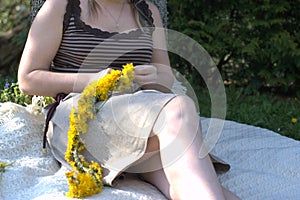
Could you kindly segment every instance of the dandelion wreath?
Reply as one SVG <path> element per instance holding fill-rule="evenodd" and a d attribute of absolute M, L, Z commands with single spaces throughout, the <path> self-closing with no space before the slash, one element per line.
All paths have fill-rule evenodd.
<path fill-rule="evenodd" d="M 85 148 L 85 144 L 80 139 L 80 134 L 86 133 L 88 129 L 88 120 L 93 119 L 97 113 L 108 99 L 113 91 L 121 91 L 130 88 L 134 75 L 134 67 L 132 63 L 123 66 L 123 70 L 113 70 L 108 74 L 98 80 L 96 80 L 87 86 L 82 92 L 77 105 L 77 109 L 73 107 L 70 116 L 70 126 L 68 132 L 68 144 L 65 156 L 66 161 L 72 166 L 72 171 L 65 173 L 68 181 L 69 190 L 66 195 L 67 197 L 76 198 L 81 198 L 101 192 L 103 188 L 102 177 L 102 169 L 99 163 L 92 161 L 88 163 L 80 153 Z M 98 108 L 95 108 L 95 104 L 100 101 L 104 102 Z"/>

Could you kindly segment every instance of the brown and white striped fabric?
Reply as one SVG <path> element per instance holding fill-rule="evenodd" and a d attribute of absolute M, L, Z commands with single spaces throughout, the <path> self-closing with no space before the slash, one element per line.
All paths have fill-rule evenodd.
<path fill-rule="evenodd" d="M 135 65 L 147 64 L 150 62 L 152 55 L 152 37 L 153 27 L 149 27 L 141 29 L 137 29 L 131 30 L 125 33 L 109 32 L 94 28 L 84 23 L 80 18 L 81 11 L 79 6 L 80 2 L 79 0 L 69 0 L 66 13 L 64 19 L 64 32 L 60 47 L 54 59 L 51 67 L 51 71 L 62 72 L 97 72 L 108 67 L 116 69 L 121 69 L 122 65 L 128 63 L 132 63 Z M 139 8 L 139 12 L 144 12 L 149 14 L 150 11 L 148 6 L 145 1 L 141 1 L 144 2 Z"/>

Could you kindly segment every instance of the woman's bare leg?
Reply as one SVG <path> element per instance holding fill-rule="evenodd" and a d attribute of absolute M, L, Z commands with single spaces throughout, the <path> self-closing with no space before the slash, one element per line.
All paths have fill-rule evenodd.
<path fill-rule="evenodd" d="M 161 169 L 156 171 L 145 173 L 143 173 L 142 176 L 144 180 L 155 186 L 165 195 L 167 199 L 172 199 L 170 193 L 170 185 L 166 177 L 165 173 L 163 169 Z M 223 192 L 226 200 L 241 200 L 235 194 L 223 187 L 222 188 Z"/>
<path fill-rule="evenodd" d="M 157 186 L 168 198 L 176 200 L 179 199 L 186 199 L 190 200 L 197 199 L 237 199 L 232 193 L 228 192 L 222 188 L 218 181 L 215 171 L 208 155 L 200 160 L 199 155 L 200 148 L 203 143 L 201 138 L 199 124 L 199 118 L 196 112 L 193 102 L 188 97 L 178 96 L 168 103 L 160 114 L 153 130 L 155 136 L 151 137 L 148 142 L 147 151 L 154 151 L 159 149 L 160 153 L 161 169 L 143 174 L 145 180 Z"/>

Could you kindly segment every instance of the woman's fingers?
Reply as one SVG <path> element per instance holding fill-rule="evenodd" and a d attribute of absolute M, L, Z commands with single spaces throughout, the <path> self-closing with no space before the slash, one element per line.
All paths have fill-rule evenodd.
<path fill-rule="evenodd" d="M 140 85 L 152 84 L 157 82 L 157 70 L 155 66 L 151 65 L 139 65 L 135 67 L 135 78 L 134 80 Z"/>
<path fill-rule="evenodd" d="M 157 68 L 155 66 L 151 65 L 139 65 L 135 67 L 135 74 L 138 75 L 156 74 L 157 74 Z"/>

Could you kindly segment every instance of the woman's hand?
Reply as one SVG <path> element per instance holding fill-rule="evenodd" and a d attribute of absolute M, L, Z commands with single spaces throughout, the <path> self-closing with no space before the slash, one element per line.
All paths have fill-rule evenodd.
<path fill-rule="evenodd" d="M 141 89 L 148 90 L 146 89 L 153 90 L 157 90 L 162 92 L 169 93 L 171 92 L 169 88 L 165 85 L 163 85 L 163 81 L 159 80 L 165 78 L 164 76 L 160 76 L 158 75 L 159 73 L 157 67 L 153 65 L 139 65 L 135 67 L 135 77 L 134 81 L 138 83 L 140 85 Z"/>
<path fill-rule="evenodd" d="M 158 75 L 157 74 L 157 69 L 155 66 L 151 65 L 137 65 L 135 68 L 135 77 L 134 81 L 138 83 L 141 87 L 151 84 L 156 84 L 157 82 Z"/>

